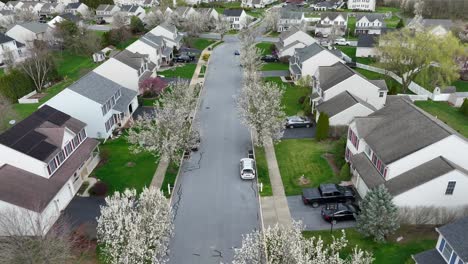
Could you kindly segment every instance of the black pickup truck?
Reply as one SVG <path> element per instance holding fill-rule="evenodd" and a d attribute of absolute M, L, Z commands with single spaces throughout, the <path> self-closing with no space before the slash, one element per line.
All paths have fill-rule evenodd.
<path fill-rule="evenodd" d="M 311 188 L 303 189 L 302 194 L 302 199 L 305 205 L 310 205 L 315 208 L 321 204 L 332 203 L 350 203 L 355 201 L 355 195 L 354 190 L 350 187 L 345 187 L 334 184 L 322 184 L 317 188 Z"/>

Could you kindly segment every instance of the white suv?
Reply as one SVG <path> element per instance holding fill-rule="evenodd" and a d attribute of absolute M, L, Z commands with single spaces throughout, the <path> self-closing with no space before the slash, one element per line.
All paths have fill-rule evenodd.
<path fill-rule="evenodd" d="M 338 45 L 349 46 L 350 44 L 350 42 L 343 38 L 338 38 L 340 39 L 336 39 L 334 42 L 334 44 Z"/>
<path fill-rule="evenodd" d="M 255 177 L 255 160 L 250 158 L 244 158 L 240 160 L 240 177 L 243 179 L 254 179 Z"/>

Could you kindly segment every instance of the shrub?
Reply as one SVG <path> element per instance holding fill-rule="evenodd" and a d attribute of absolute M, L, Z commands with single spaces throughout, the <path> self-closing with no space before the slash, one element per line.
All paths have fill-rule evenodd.
<path fill-rule="evenodd" d="M 350 177 L 350 168 L 349 164 L 345 163 L 341 168 L 339 178 L 342 181 L 349 181 Z"/>
<path fill-rule="evenodd" d="M 403 28 L 404 26 L 404 22 L 402 18 L 401 17 L 397 25 L 396 26 L 397 29 Z"/>
<path fill-rule="evenodd" d="M 459 110 L 462 113 L 466 116 L 468 117 L 468 99 L 464 99 L 463 103 Z"/>
<path fill-rule="evenodd" d="M 320 113 L 317 124 L 316 131 L 316 139 L 319 141 L 323 140 L 328 138 L 329 128 L 329 118 L 327 114 L 325 113 Z"/>
<path fill-rule="evenodd" d="M 31 92 L 35 89 L 34 83 L 33 83 L 32 79 L 23 72 L 16 69 L 12 69 L 6 74 L 0 77 L 0 93 L 13 102 L 16 102 L 20 98 L 25 95 Z"/>
<path fill-rule="evenodd" d="M 209 60 L 210 56 L 210 54 L 204 54 L 203 53 L 202 60 L 207 61 Z"/>
<path fill-rule="evenodd" d="M 133 33 L 140 33 L 145 31 L 145 27 L 143 23 L 140 18 L 136 16 L 132 16 L 130 22 L 130 27 Z"/>
<path fill-rule="evenodd" d="M 107 185 L 104 182 L 98 181 L 91 187 L 90 191 L 90 195 L 97 196 L 103 196 L 107 193 L 108 189 Z"/>
<path fill-rule="evenodd" d="M 311 107 L 310 98 L 307 96 L 304 101 L 303 106 L 303 111 L 305 116 L 310 116 L 308 117 L 312 116 L 312 112 L 310 111 L 312 111 Z M 315 118 L 314 119 L 315 121 Z"/>
<path fill-rule="evenodd" d="M 298 99 L 298 103 L 302 105 L 302 103 L 303 105 L 306 98 L 306 96 L 302 96 Z"/>
<path fill-rule="evenodd" d="M 336 167 L 342 167 L 345 163 L 345 152 L 347 139 L 346 136 L 343 135 L 341 138 L 336 141 L 333 148 L 335 164 L 338 166 Z"/>
<path fill-rule="evenodd" d="M 126 27 L 121 27 L 123 28 L 113 29 L 103 34 L 103 38 L 104 46 L 110 46 L 108 45 L 118 46 L 119 43 L 124 42 L 128 40 L 132 37 L 132 34 L 130 30 Z"/>
<path fill-rule="evenodd" d="M 140 92 L 143 94 L 143 97 L 148 98 L 153 98 L 158 96 L 168 85 L 165 81 L 158 77 L 151 77 L 146 79 L 142 82 L 139 85 Z"/>
<path fill-rule="evenodd" d="M 110 154 L 109 150 L 105 149 L 103 149 L 100 153 L 100 159 L 102 163 L 107 163 L 109 159 L 110 155 Z"/>

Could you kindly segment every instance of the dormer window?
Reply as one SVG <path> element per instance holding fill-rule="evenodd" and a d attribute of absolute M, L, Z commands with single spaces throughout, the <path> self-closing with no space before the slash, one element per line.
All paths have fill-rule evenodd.
<path fill-rule="evenodd" d="M 66 160 L 80 144 L 82 142 L 86 139 L 86 133 L 84 129 L 82 129 L 75 137 L 66 144 L 66 146 L 49 161 L 48 164 L 47 168 L 49 175 L 51 175 L 59 168 L 61 164 L 66 161 Z"/>

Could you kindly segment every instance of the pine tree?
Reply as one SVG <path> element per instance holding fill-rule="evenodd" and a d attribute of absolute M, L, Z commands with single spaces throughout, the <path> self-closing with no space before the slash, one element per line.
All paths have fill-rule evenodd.
<path fill-rule="evenodd" d="M 404 23 L 403 19 L 400 19 L 397 25 L 396 26 L 397 29 L 403 28 L 404 27 Z"/>
<path fill-rule="evenodd" d="M 394 204 L 392 200 L 392 196 L 388 191 L 384 185 L 381 185 L 369 191 L 360 204 L 361 211 L 357 218 L 357 230 L 364 235 L 367 236 L 373 237 L 376 242 L 384 242 L 387 236 L 395 232 L 399 228 L 397 207 Z"/>
<path fill-rule="evenodd" d="M 323 140 L 328 138 L 329 128 L 329 118 L 327 114 L 325 113 L 320 113 L 319 118 L 317 123 L 316 134 L 316 139 L 319 141 Z"/>

